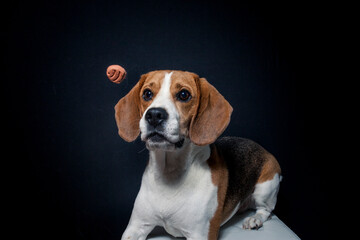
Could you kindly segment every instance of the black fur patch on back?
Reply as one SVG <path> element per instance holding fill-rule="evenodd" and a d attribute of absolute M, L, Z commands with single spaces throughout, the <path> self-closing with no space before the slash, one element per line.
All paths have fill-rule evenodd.
<path fill-rule="evenodd" d="M 224 137 L 219 139 L 214 143 L 218 151 L 220 156 L 226 163 L 229 172 L 228 177 L 228 187 L 226 195 L 226 201 L 244 201 L 249 195 L 253 193 L 255 185 L 259 177 L 264 161 L 264 157 L 266 150 L 256 143 L 247 139 L 236 137 Z"/>

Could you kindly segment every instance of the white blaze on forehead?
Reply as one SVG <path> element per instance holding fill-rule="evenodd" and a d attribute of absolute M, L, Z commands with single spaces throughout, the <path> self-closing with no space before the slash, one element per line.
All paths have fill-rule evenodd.
<path fill-rule="evenodd" d="M 149 108 L 158 107 L 162 107 L 166 109 L 165 107 L 168 103 L 165 102 L 170 101 L 171 101 L 171 95 L 170 91 L 171 81 L 171 77 L 173 73 L 173 72 L 169 73 L 166 73 L 160 89 L 160 90 L 157 95 L 153 102 L 149 107 Z"/>

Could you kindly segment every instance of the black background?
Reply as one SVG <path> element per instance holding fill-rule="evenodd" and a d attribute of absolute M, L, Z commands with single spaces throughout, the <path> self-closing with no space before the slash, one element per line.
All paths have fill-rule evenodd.
<path fill-rule="evenodd" d="M 330 175 L 319 139 L 325 138 L 323 123 L 327 100 L 322 97 L 324 60 L 328 57 L 329 44 L 325 38 L 331 19 L 323 5 L 309 2 L 294 3 L 282 2 L 190 1 L 83 1 L 62 1 L 26 2 L 18 1 L 4 8 L 2 37 L 5 42 L 3 58 L 4 78 L 2 82 L 6 107 L 3 111 L 9 123 L 3 126 L 12 133 L 6 136 L 7 142 L 17 148 L 8 148 L 11 158 L 12 168 L 4 173 L 10 175 L 5 182 L 11 204 L 6 207 L 11 216 L 8 222 L 17 228 L 11 232 L 15 237 L 22 235 L 53 239 L 119 239 L 127 224 L 148 157 L 144 144 L 138 139 L 133 143 L 126 143 L 117 134 L 113 107 L 136 83 L 142 73 L 158 69 L 175 69 L 191 71 L 205 78 L 221 92 L 234 108 L 231 122 L 224 135 L 241 136 L 255 140 L 276 156 L 283 170 L 283 180 L 275 212 L 296 234 L 305 239 L 327 236 L 330 230 L 328 222 L 332 215 L 329 201 L 333 196 L 326 178 Z M 110 82 L 105 75 L 106 67 L 112 64 L 121 64 L 129 74 L 120 86 Z"/>

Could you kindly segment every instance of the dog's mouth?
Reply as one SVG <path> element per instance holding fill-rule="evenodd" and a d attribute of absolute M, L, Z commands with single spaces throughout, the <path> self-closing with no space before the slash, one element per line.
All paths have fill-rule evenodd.
<path fill-rule="evenodd" d="M 154 142 L 159 142 L 166 141 L 170 142 L 165 136 L 157 132 L 153 132 L 149 134 L 146 138 L 146 140 L 150 140 Z"/>
<path fill-rule="evenodd" d="M 180 148 L 182 147 L 184 143 L 184 139 L 179 140 L 181 141 L 173 142 L 171 141 L 162 134 L 158 132 L 153 132 L 149 134 L 148 134 L 146 138 L 146 141 L 149 142 L 149 141 L 154 144 L 157 145 L 162 143 L 166 144 L 170 144 L 175 146 L 175 148 Z"/>

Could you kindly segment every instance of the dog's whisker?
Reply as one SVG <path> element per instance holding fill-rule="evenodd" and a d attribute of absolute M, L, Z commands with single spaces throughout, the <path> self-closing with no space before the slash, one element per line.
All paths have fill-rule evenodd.
<path fill-rule="evenodd" d="M 144 148 L 137 153 L 139 154 L 146 150 L 146 147 Z"/>

